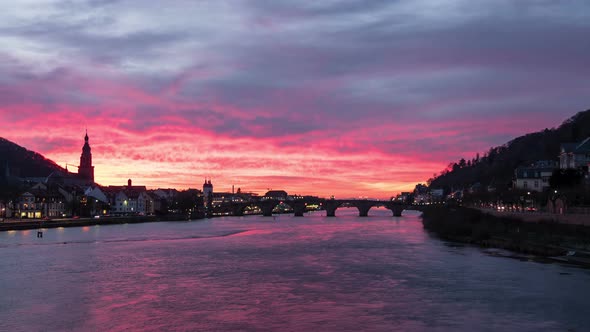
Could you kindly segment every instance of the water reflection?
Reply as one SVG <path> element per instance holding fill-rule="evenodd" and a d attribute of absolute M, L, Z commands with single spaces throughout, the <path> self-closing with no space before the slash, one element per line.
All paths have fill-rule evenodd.
<path fill-rule="evenodd" d="M 311 330 L 366 331 L 468 331 L 479 330 L 502 331 L 549 331 L 573 329 L 581 330 L 590 324 L 584 292 L 590 280 L 588 271 L 559 265 L 524 262 L 489 255 L 476 247 L 449 245 L 425 233 L 416 215 L 408 214 L 401 218 L 392 218 L 389 211 L 372 210 L 370 218 L 358 218 L 353 210 L 337 210 L 338 218 L 328 218 L 315 214 L 300 218 L 284 215 L 273 219 L 260 217 L 222 218 L 191 223 L 183 222 L 122 225 L 85 228 L 48 229 L 42 241 L 31 236 L 15 237 L 8 233 L 0 234 L 2 260 L 0 281 L 5 291 L 0 301 L 0 330 L 106 330 L 113 331 L 136 330 L 160 331 L 164 330 L 307 331 Z"/>

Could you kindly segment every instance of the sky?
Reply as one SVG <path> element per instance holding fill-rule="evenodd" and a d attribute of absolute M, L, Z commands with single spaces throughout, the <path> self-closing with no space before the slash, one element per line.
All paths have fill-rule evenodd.
<path fill-rule="evenodd" d="M 135 184 L 156 188 L 200 188 L 205 178 L 211 178 L 215 191 L 230 191 L 232 185 L 245 191 L 263 193 L 269 189 L 321 196 L 387 198 L 428 179 L 454 161 L 476 155 L 522 134 L 556 126 L 576 113 L 590 108 L 590 4 L 587 0 L 485 1 L 370 0 L 274 1 L 218 0 L 206 1 L 72 0 L 0 0 L 0 136 L 40 153 L 62 165 L 78 165 L 86 128 L 90 138 L 96 182 L 105 185 L 124 185 L 130 177 Z"/>

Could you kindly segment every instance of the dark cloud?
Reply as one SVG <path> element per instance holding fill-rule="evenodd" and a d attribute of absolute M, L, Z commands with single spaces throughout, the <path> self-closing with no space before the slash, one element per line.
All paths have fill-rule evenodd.
<path fill-rule="evenodd" d="M 524 131 L 547 126 L 587 107 L 590 69 L 588 65 L 590 6 L 584 1 L 555 2 L 547 1 L 523 2 L 358 1 L 352 0 L 301 3 L 294 1 L 237 1 L 229 4 L 216 1 L 189 3 L 167 2 L 165 6 L 133 1 L 90 0 L 83 2 L 58 2 L 48 7 L 47 13 L 35 12 L 29 17 L 16 17 L 23 12 L 8 6 L 0 18 L 0 35 L 11 43 L 0 51 L 0 82 L 0 106 L 35 104 L 46 112 L 91 108 L 101 115 L 117 115 L 113 125 L 125 131 L 138 132 L 183 126 L 228 137 L 274 138 L 277 145 L 288 147 L 318 139 L 331 139 L 343 142 L 333 148 L 344 153 L 363 151 L 369 145 L 385 153 L 435 152 L 461 145 L 467 151 L 494 144 Z M 475 124 L 483 120 L 494 120 L 497 127 L 505 127 L 515 119 L 535 117 L 542 119 L 524 128 L 494 129 L 492 133 L 469 131 L 469 123 L 447 136 L 444 142 L 427 138 L 399 137 L 398 128 L 405 123 L 423 123 L 431 132 L 439 133 L 438 123 L 461 119 Z M 375 136 L 371 128 L 391 127 L 390 132 Z M 357 132 L 359 144 L 354 144 L 347 136 Z"/>

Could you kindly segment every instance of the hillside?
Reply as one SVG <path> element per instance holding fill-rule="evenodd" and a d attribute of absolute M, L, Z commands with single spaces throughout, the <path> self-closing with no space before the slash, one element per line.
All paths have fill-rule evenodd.
<path fill-rule="evenodd" d="M 558 127 L 524 135 L 517 138 L 501 146 L 493 147 L 481 157 L 477 155 L 470 159 L 465 158 L 455 163 L 450 163 L 447 169 L 443 170 L 439 175 L 429 180 L 431 187 L 436 188 L 444 188 L 447 192 L 454 189 L 465 188 L 477 183 L 485 187 L 491 184 L 499 189 L 509 187 L 516 167 L 529 165 L 537 160 L 557 160 L 561 143 L 578 142 L 590 136 L 590 110 L 579 113 L 564 122 Z"/>
<path fill-rule="evenodd" d="M 21 177 L 46 177 L 54 171 L 66 171 L 54 162 L 44 157 L 40 154 L 26 149 L 12 142 L 0 137 L 0 177 L 3 177 L 6 173 L 6 167 L 8 166 L 10 171 L 10 175 Z"/>

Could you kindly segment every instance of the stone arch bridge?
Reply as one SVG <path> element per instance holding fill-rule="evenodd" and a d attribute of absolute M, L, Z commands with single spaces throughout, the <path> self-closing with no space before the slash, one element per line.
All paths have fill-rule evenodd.
<path fill-rule="evenodd" d="M 317 199 L 307 199 L 298 199 L 281 201 L 276 199 L 268 199 L 251 202 L 238 202 L 231 203 L 231 208 L 233 216 L 243 216 L 246 208 L 250 206 L 256 206 L 261 209 L 263 216 L 272 216 L 273 211 L 276 206 L 282 203 L 290 206 L 293 210 L 295 216 L 303 216 L 307 209 L 307 205 L 316 204 L 321 206 L 326 212 L 328 217 L 335 217 L 337 208 L 345 206 L 355 207 L 358 209 L 360 217 L 367 217 L 369 210 L 373 207 L 384 207 L 392 211 L 393 216 L 401 216 L 402 212 L 409 205 L 393 201 L 367 200 L 363 200 Z"/>

